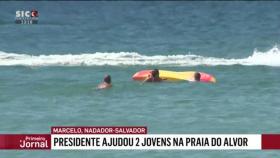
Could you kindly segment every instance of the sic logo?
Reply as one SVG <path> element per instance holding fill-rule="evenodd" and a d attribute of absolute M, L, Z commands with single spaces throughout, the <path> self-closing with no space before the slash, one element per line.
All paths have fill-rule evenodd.
<path fill-rule="evenodd" d="M 16 16 L 17 18 L 21 18 L 28 17 L 26 18 L 33 17 L 38 17 L 39 15 L 37 10 L 33 10 L 31 11 L 16 11 Z"/>

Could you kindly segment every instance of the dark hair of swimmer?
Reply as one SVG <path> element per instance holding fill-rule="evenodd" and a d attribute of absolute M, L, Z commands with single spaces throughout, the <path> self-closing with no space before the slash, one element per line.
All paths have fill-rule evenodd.
<path fill-rule="evenodd" d="M 195 82 L 196 81 L 200 81 L 201 75 L 199 72 L 196 72 L 194 75 Z"/>
<path fill-rule="evenodd" d="M 104 79 L 104 82 L 108 83 L 106 84 L 111 84 L 111 76 L 110 75 L 106 75 Z"/>
<path fill-rule="evenodd" d="M 151 72 L 152 76 L 153 77 L 159 77 L 159 70 L 157 69 L 155 69 Z"/>

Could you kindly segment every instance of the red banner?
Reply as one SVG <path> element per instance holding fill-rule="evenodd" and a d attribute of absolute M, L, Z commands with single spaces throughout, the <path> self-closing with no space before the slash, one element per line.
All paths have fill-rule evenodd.
<path fill-rule="evenodd" d="M 262 134 L 262 149 L 280 149 L 280 134 Z"/>
<path fill-rule="evenodd" d="M 26 149 L 33 150 L 42 150 L 51 149 L 51 135 L 49 134 L 0 134 L 0 149 L 13 149 L 22 150 Z"/>

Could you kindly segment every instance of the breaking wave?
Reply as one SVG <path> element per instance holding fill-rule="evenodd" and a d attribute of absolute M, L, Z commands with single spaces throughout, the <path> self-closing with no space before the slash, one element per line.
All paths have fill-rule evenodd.
<path fill-rule="evenodd" d="M 273 66 L 280 67 L 280 49 L 276 46 L 266 52 L 262 52 L 255 50 L 252 55 L 246 58 L 234 59 L 219 58 L 213 57 L 205 57 L 203 56 L 190 54 L 186 55 L 154 55 L 150 56 L 144 55 L 134 52 L 102 53 L 98 52 L 91 54 L 73 54 L 55 55 L 57 54 L 49 55 L 33 55 L 23 54 L 9 53 L 0 51 L 0 66 L 18 66 L 16 65 L 25 66 L 98 66 L 109 65 L 113 66 L 130 65 L 160 65 L 183 66 L 191 66 L 206 65 L 210 66 L 225 65 L 258 65 Z"/>

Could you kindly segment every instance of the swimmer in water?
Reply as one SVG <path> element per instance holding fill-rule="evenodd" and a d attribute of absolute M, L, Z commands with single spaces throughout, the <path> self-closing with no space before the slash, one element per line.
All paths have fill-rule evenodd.
<path fill-rule="evenodd" d="M 194 79 L 189 81 L 195 82 L 199 82 L 201 78 L 201 74 L 199 72 L 195 72 L 194 75 Z"/>
<path fill-rule="evenodd" d="M 162 82 L 160 81 L 164 80 L 159 77 L 159 70 L 157 69 L 153 69 L 155 70 L 152 70 L 150 74 L 148 76 L 143 82 L 143 83 L 146 82 Z"/>
<path fill-rule="evenodd" d="M 111 76 L 110 75 L 106 75 L 103 80 L 103 82 L 98 85 L 97 88 L 98 89 L 105 89 L 113 87 L 112 86 L 111 80 Z"/>

